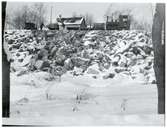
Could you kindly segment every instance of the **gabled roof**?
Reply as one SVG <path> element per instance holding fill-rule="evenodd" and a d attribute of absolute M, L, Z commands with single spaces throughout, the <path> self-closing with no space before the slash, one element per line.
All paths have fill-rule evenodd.
<path fill-rule="evenodd" d="M 66 25 L 67 25 L 70 24 L 68 25 L 73 24 L 81 24 L 84 19 L 83 17 L 71 17 L 69 18 L 61 18 L 62 22 Z"/>

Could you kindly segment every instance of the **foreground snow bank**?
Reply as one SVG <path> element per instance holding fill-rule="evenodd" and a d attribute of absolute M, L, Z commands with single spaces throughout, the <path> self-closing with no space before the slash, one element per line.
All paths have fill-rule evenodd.
<path fill-rule="evenodd" d="M 60 116 L 46 117 L 41 117 L 29 118 L 31 117 L 23 118 L 7 118 L 2 120 L 3 122 L 3 124 L 10 125 L 14 125 L 12 124 L 19 125 L 35 125 L 40 126 L 38 125 L 49 126 L 93 126 L 109 126 L 113 125 L 120 126 L 164 126 L 164 115 L 158 115 L 154 114 L 148 115 L 143 114 L 139 115 L 103 115 L 103 114 L 101 115 L 92 117 L 87 115 L 88 116 L 83 116 L 79 115 L 75 117 L 67 116 L 66 117 L 59 115 Z"/>

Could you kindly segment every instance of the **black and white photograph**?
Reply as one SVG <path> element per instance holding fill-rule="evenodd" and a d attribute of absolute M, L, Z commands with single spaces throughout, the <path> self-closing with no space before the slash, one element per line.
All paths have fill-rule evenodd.
<path fill-rule="evenodd" d="M 144 3 L 88 2 L 23 2 L 1 1 L 2 43 L 1 44 L 2 55 L 2 126 L 165 126 L 165 17 L 165 13 L 166 3 Z"/>

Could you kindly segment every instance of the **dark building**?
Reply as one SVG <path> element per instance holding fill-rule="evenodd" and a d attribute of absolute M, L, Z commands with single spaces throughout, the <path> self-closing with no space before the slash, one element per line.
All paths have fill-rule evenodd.
<path fill-rule="evenodd" d="M 50 30 L 59 30 L 59 25 L 57 23 L 53 23 L 48 25 L 47 24 L 47 28 Z"/>
<path fill-rule="evenodd" d="M 26 22 L 25 25 L 24 29 L 32 30 L 36 30 L 37 28 L 35 24 L 30 22 Z"/>
<path fill-rule="evenodd" d="M 105 30 L 105 23 L 94 23 L 93 25 L 93 29 L 96 30 Z"/>
<path fill-rule="evenodd" d="M 106 29 L 109 30 L 129 30 L 130 28 L 130 20 L 128 15 L 119 15 L 119 18 L 114 20 L 112 18 L 110 22 L 108 19 L 110 18 L 107 17 L 106 25 Z"/>

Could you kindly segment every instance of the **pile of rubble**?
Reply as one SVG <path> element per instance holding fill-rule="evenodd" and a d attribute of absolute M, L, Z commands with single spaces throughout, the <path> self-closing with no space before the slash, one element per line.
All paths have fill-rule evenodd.
<path fill-rule="evenodd" d="M 5 40 L 8 45 L 9 50 L 12 55 L 11 62 L 11 72 L 15 72 L 21 70 L 25 72 L 40 70 L 45 71 L 50 73 L 54 76 L 60 76 L 68 72 L 75 76 L 81 75 L 92 74 L 92 77 L 96 79 L 98 75 L 102 74 L 107 73 L 101 77 L 104 79 L 114 78 L 118 74 L 124 73 L 125 74 L 131 76 L 132 79 L 135 79 L 139 73 L 143 74 L 147 79 L 153 71 L 153 54 L 152 43 L 150 33 L 143 31 L 6 31 L 5 36 Z M 150 82 L 156 81 L 152 79 Z"/>

